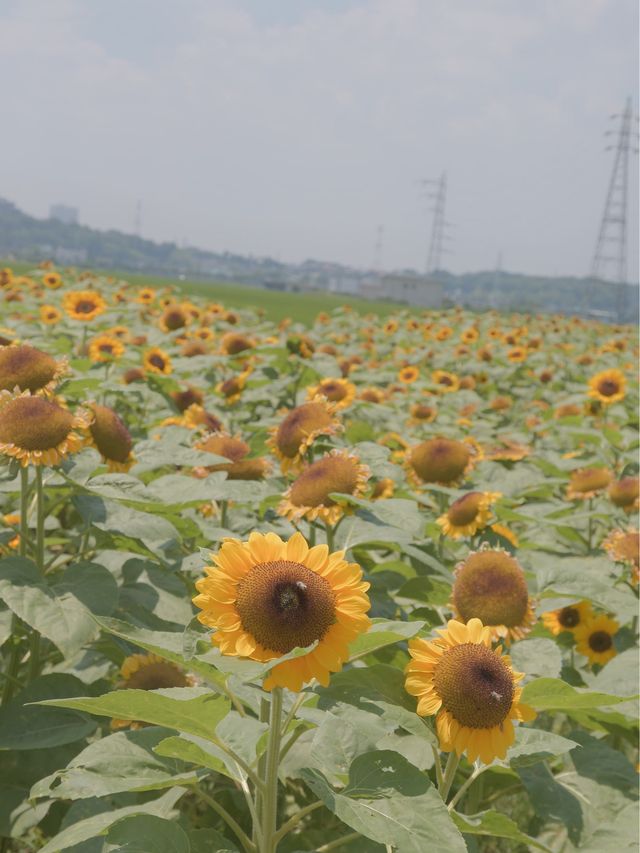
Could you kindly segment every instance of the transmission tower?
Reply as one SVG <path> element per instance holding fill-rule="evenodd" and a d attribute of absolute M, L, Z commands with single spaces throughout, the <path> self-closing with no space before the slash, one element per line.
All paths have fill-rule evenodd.
<path fill-rule="evenodd" d="M 433 219 L 426 268 L 427 275 L 440 269 L 442 255 L 448 251 L 444 245 L 448 238 L 447 229 L 450 225 L 445 218 L 447 187 L 447 175 L 444 171 L 438 180 L 423 180 L 419 182 L 424 186 L 431 189 L 427 191 L 427 197 L 433 200 L 433 206 L 431 210 L 433 214 Z"/>
<path fill-rule="evenodd" d="M 606 136 L 617 135 L 617 143 L 607 146 L 606 150 L 615 150 L 614 161 L 607 192 L 591 267 L 591 278 L 610 281 L 618 284 L 617 309 L 619 321 L 624 314 L 627 278 L 627 226 L 629 171 L 629 157 L 631 150 L 636 151 L 637 133 L 634 122 L 631 98 L 628 97 L 623 113 L 610 116 L 612 120 L 619 119 L 619 127 L 617 131 L 613 130 L 607 131 Z"/>

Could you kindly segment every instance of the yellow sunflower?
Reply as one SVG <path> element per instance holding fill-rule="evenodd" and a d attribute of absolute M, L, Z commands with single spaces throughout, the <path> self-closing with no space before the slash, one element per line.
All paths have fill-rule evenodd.
<path fill-rule="evenodd" d="M 370 474 L 368 467 L 360 463 L 358 457 L 344 450 L 335 449 L 303 470 L 285 493 L 284 498 L 278 508 L 278 512 L 293 522 L 303 517 L 310 521 L 320 518 L 332 526 L 345 514 L 345 507 L 328 497 L 333 493 L 342 493 L 360 497 L 364 492 L 365 486 Z"/>
<path fill-rule="evenodd" d="M 185 673 L 176 665 L 154 654 L 142 654 L 138 653 L 129 656 L 123 661 L 120 672 L 123 681 L 118 685 L 119 689 L 153 690 L 192 686 L 194 682 L 193 678 Z M 144 722 L 116 718 L 111 720 L 111 728 L 115 730 L 125 728 L 139 729 L 146 725 Z"/>
<path fill-rule="evenodd" d="M 229 480 L 259 480 L 264 478 L 269 471 L 269 461 L 262 458 L 248 458 L 250 451 L 250 446 L 238 436 L 232 436 L 227 433 L 220 431 L 211 434 L 195 445 L 197 449 L 209 452 L 229 459 L 229 463 L 218 463 L 202 469 L 204 473 L 220 471 L 226 471 Z"/>
<path fill-rule="evenodd" d="M 278 686 L 299 692 L 305 684 L 315 678 L 324 686 L 328 685 L 330 672 L 338 672 L 349 655 L 348 646 L 358 635 L 368 630 L 370 621 L 366 614 L 371 606 L 366 591 L 370 585 L 362 580 L 362 570 L 357 564 L 346 562 L 342 551 L 330 554 L 326 544 L 310 548 L 301 534 L 296 533 L 287 543 L 274 533 L 261 534 L 254 531 L 246 542 L 225 538 L 219 551 L 213 558 L 214 565 L 206 568 L 207 577 L 196 582 L 198 593 L 193 602 L 202 611 L 198 617 L 205 626 L 216 629 L 211 641 L 226 655 L 238 655 L 260 661 L 274 660 L 296 649 L 314 645 L 305 655 L 274 665 L 263 684 L 266 691 Z"/>
<path fill-rule="evenodd" d="M 571 604 L 559 609 L 547 612 L 542 614 L 542 620 L 545 627 L 555 635 L 565 632 L 574 633 L 576 629 L 592 618 L 592 608 L 590 602 L 586 601 Z"/>
<path fill-rule="evenodd" d="M 104 405 L 92 404 L 91 408 L 95 417 L 89 428 L 92 443 L 101 455 L 106 463 L 109 471 L 116 472 L 127 472 L 136 461 L 131 452 L 133 443 L 130 433 L 119 415 L 112 409 Z"/>
<path fill-rule="evenodd" d="M 68 455 L 82 448 L 91 419 L 91 413 L 79 409 L 74 415 L 57 401 L 40 396 L 32 396 L 28 390 L 16 396 L 2 390 L 0 394 L 0 454 L 18 459 L 24 468 L 29 464 L 55 466 Z"/>
<path fill-rule="evenodd" d="M 370 403 L 379 404 L 384 402 L 385 396 L 384 392 L 382 389 L 374 387 L 366 387 L 361 390 L 359 396 L 358 394 L 359 399 Z"/>
<path fill-rule="evenodd" d="M 493 640 L 504 639 L 508 646 L 512 641 L 522 639 L 530 630 L 535 621 L 533 602 L 529 596 L 523 569 L 515 558 L 503 550 L 485 548 L 476 552 L 471 552 L 465 560 L 457 565 L 452 592 L 451 605 L 457 618 L 466 623 L 472 618 L 479 618 L 485 626 L 491 630 Z"/>
<path fill-rule="evenodd" d="M 251 370 L 247 370 L 239 374 L 228 378 L 217 384 L 215 390 L 224 397 L 226 402 L 230 405 L 235 404 L 240 398 L 246 384 L 246 379 L 250 374 Z"/>
<path fill-rule="evenodd" d="M 171 392 L 170 395 L 177 409 L 181 412 L 185 412 L 190 406 L 195 404 L 201 406 L 204 401 L 204 396 L 202 392 L 192 386 L 187 386 L 184 390 Z"/>
<path fill-rule="evenodd" d="M 291 470 L 300 470 L 306 452 L 319 435 L 333 435 L 342 428 L 336 417 L 336 406 L 320 396 L 289 411 L 279 425 L 271 428 L 271 435 L 267 443 L 281 463 L 282 472 L 286 473 Z"/>
<path fill-rule="evenodd" d="M 413 384 L 419 378 L 420 372 L 417 366 L 404 366 L 398 372 L 397 377 L 399 381 L 405 384 Z"/>
<path fill-rule="evenodd" d="M 43 276 L 42 280 L 46 287 L 50 289 L 57 289 L 61 287 L 63 282 L 61 277 L 58 273 L 54 272 L 48 272 Z"/>
<path fill-rule="evenodd" d="M 432 382 L 438 386 L 438 390 L 442 393 L 449 393 L 457 391 L 460 387 L 460 379 L 456 374 L 442 370 L 437 370 L 432 373 Z"/>
<path fill-rule="evenodd" d="M 58 323 L 62 318 L 62 312 L 55 306 L 46 304 L 48 305 L 41 305 L 39 311 L 41 321 L 48 325 L 53 325 Z"/>
<path fill-rule="evenodd" d="M 106 303 L 104 299 L 98 292 L 91 290 L 86 290 L 82 291 L 69 291 L 64 294 L 62 302 L 65 311 L 70 318 L 85 322 L 89 322 L 101 314 L 106 310 Z"/>
<path fill-rule="evenodd" d="M 383 478 L 378 480 L 374 483 L 371 495 L 371 500 L 381 500 L 391 498 L 395 492 L 396 484 L 394 480 L 389 478 Z"/>
<path fill-rule="evenodd" d="M 520 363 L 525 361 L 527 357 L 528 353 L 526 347 L 520 346 L 515 346 L 508 351 L 507 356 L 508 360 L 513 363 Z"/>
<path fill-rule="evenodd" d="M 472 491 L 455 500 L 444 514 L 437 519 L 437 524 L 441 527 L 443 534 L 454 539 L 458 539 L 474 535 L 477 531 L 487 526 L 491 516 L 491 506 L 500 497 L 502 493 Z"/>
<path fill-rule="evenodd" d="M 409 472 L 418 483 L 438 483 L 444 485 L 450 485 L 463 477 L 473 464 L 472 450 L 469 445 L 463 442 L 442 437 L 437 437 L 427 440 L 412 448 L 408 456 Z"/>
<path fill-rule="evenodd" d="M 639 505 L 640 487 L 640 478 L 628 476 L 616 481 L 611 482 L 608 489 L 608 495 L 613 504 L 625 510 L 625 512 L 630 513 L 637 509 Z"/>
<path fill-rule="evenodd" d="M 164 419 L 159 426 L 168 426 L 173 425 L 186 427 L 190 429 L 199 430 L 204 433 L 217 432 L 223 429 L 222 423 L 216 415 L 205 410 L 203 406 L 194 403 L 187 407 L 180 417 L 171 417 Z"/>
<path fill-rule="evenodd" d="M 95 337 L 88 344 L 88 353 L 90 360 L 96 363 L 101 362 L 107 363 L 119 358 L 124 354 L 125 348 L 123 344 L 119 339 L 108 334 L 103 334 Z"/>
<path fill-rule="evenodd" d="M 177 304 L 170 304 L 165 309 L 159 321 L 159 327 L 166 332 L 171 332 L 183 328 L 189 323 L 191 319 L 187 312 L 185 312 L 181 306 Z"/>
<path fill-rule="evenodd" d="M 167 353 L 158 347 L 154 347 L 146 351 L 143 356 L 143 367 L 154 373 L 161 374 L 170 374 L 172 370 L 171 360 Z"/>
<path fill-rule="evenodd" d="M 588 396 L 595 399 L 604 405 L 609 405 L 623 400 L 625 396 L 625 392 L 626 380 L 624 375 L 620 370 L 614 369 L 609 369 L 600 372 L 593 376 L 589 381 L 589 389 Z"/>
<path fill-rule="evenodd" d="M 156 296 L 156 291 L 152 288 L 148 287 L 144 287 L 139 290 L 136 298 L 136 302 L 146 305 L 151 303 L 155 300 Z"/>
<path fill-rule="evenodd" d="M 426 424 L 435 421 L 438 413 L 437 409 L 433 406 L 422 403 L 416 403 L 411 405 L 410 410 L 410 416 L 409 423 L 412 425 Z"/>
<path fill-rule="evenodd" d="M 436 340 L 443 341 L 449 339 L 453 334 L 453 329 L 449 326 L 444 326 L 439 328 L 435 335 Z"/>
<path fill-rule="evenodd" d="M 355 400 L 356 388 L 354 384 L 344 378 L 327 378 L 319 381 L 318 385 L 307 387 L 307 397 L 311 400 L 316 396 L 321 395 L 335 405 L 336 410 L 347 408 Z"/>
<path fill-rule="evenodd" d="M 0 348 L 0 390 L 9 391 L 29 391 L 33 393 L 48 393 L 56 386 L 60 379 L 68 370 L 67 358 L 57 361 L 49 354 L 28 344 L 13 343 Z"/>
<path fill-rule="evenodd" d="M 638 531 L 634 529 L 625 530 L 617 529 L 610 533 L 604 541 L 602 546 L 612 560 L 619 562 L 627 563 L 638 568 L 640 565 L 640 535 Z"/>
<path fill-rule="evenodd" d="M 601 614 L 592 617 L 575 629 L 574 634 L 576 642 L 576 650 L 581 654 L 587 657 L 591 665 L 596 664 L 603 666 L 617 654 L 614 643 L 614 637 L 620 627 L 618 622 L 605 614 Z"/>
<path fill-rule="evenodd" d="M 581 469 L 574 471 L 570 474 L 569 483 L 567 490 L 567 500 L 573 500 L 588 499 L 593 497 L 608 487 L 613 478 L 613 474 L 609 469 L 602 467 Z"/>
<path fill-rule="evenodd" d="M 254 340 L 243 334 L 234 332 L 229 332 L 222 337 L 221 344 L 221 353 L 228 355 L 236 355 L 240 353 L 254 348 L 255 344 Z"/>
<path fill-rule="evenodd" d="M 491 630 L 483 627 L 481 620 L 474 618 L 466 625 L 454 620 L 449 621 L 446 629 L 439 629 L 440 637 L 431 641 L 416 639 L 409 641 L 409 651 L 412 658 L 406 669 L 405 689 L 418 698 L 417 713 L 422 716 L 437 714 L 436 727 L 441 750 L 448 752 L 455 751 L 459 757 L 465 752 L 470 763 L 478 759 L 487 765 L 497 758 L 504 759 L 508 748 L 515 740 L 513 720 L 530 721 L 537 715 L 530 707 L 520 702 L 522 688 L 517 685 L 524 675 L 513 671 L 509 657 L 502 654 L 501 648 L 491 650 Z"/>

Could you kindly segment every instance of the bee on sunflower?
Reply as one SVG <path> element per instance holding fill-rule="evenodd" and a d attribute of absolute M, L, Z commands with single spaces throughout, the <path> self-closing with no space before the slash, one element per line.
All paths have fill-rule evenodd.
<path fill-rule="evenodd" d="M 247 541 L 225 539 L 219 551 L 213 557 L 214 565 L 206 567 L 206 577 L 195 582 L 199 594 L 194 599 L 200 622 L 215 631 L 211 639 L 224 655 L 240 656 L 264 662 L 278 659 L 296 648 L 309 649 L 304 655 L 278 663 L 269 672 L 263 685 L 265 690 L 283 686 L 297 693 L 314 677 L 324 686 L 328 685 L 331 672 L 338 672 L 349 656 L 348 645 L 370 627 L 368 590 L 369 584 L 362 580 L 362 569 L 356 564 L 345 561 L 343 551 L 331 553 L 326 545 L 309 546 L 301 534 L 297 533 L 286 542 L 274 533 L 261 534 L 254 531 Z"/>

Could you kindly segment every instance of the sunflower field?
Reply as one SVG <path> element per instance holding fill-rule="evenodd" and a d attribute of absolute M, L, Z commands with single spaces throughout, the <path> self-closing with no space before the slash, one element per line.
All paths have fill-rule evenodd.
<path fill-rule="evenodd" d="M 444 311 L 361 316 L 347 307 L 319 314 L 312 325 L 267 321 L 262 312 L 190 298 L 167 286 L 139 287 L 86 272 L 58 271 L 46 265 L 24 276 L 0 270 L 0 852 L 5 853 L 275 853 L 413 853 L 479 851 L 629 851 L 637 849 L 638 405 L 637 330 L 566 317 Z"/>

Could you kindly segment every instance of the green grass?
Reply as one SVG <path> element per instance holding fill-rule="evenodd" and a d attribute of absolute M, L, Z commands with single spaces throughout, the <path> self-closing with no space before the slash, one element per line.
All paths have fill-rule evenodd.
<path fill-rule="evenodd" d="M 107 270 L 99 273 L 128 281 L 135 285 L 159 287 L 169 285 L 179 289 L 186 294 L 196 295 L 211 301 L 220 302 L 230 309 L 257 308 L 263 309 L 267 318 L 276 322 L 287 317 L 310 326 L 320 311 L 330 312 L 336 308 L 347 305 L 360 314 L 371 313 L 383 318 L 404 309 L 417 314 L 421 309 L 387 301 L 372 301 L 349 296 L 338 296 L 322 292 L 306 293 L 293 293 L 274 291 L 233 283 L 224 283 L 212 281 L 188 280 Z M 23 274 L 34 268 L 33 264 L 0 260 L 0 268 L 7 266 L 12 268 L 16 273 Z"/>

